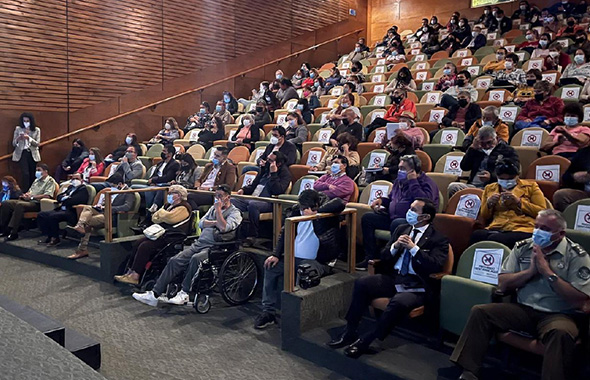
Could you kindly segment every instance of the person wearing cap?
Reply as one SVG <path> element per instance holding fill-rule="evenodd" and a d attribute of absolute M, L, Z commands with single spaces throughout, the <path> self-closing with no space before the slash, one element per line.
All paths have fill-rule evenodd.
<path fill-rule="evenodd" d="M 222 184 L 215 189 L 215 203 L 199 221 L 201 232 L 199 237 L 189 248 L 185 249 L 170 259 L 154 285 L 153 290 L 142 293 L 132 293 L 134 299 L 150 306 L 157 306 L 158 301 L 176 305 L 184 305 L 188 303 L 193 279 L 202 262 L 208 258 L 210 249 L 217 241 L 216 234 L 223 234 L 222 240 L 228 240 L 235 239 L 235 233 L 242 220 L 242 214 L 236 207 L 231 204 L 231 187 Z M 169 283 L 186 271 L 181 290 L 172 298 L 166 297 L 166 289 Z"/>
<path fill-rule="evenodd" d="M 403 111 L 399 118 L 400 127 L 399 131 L 405 135 L 412 143 L 413 149 L 422 148 L 424 142 L 425 136 L 421 128 L 416 128 L 415 115 L 412 111 Z M 382 143 L 385 146 L 389 140 L 387 138 L 387 134 L 385 134 Z"/>
<path fill-rule="evenodd" d="M 365 127 L 365 137 L 368 137 L 371 132 L 377 128 L 386 126 L 389 123 L 397 123 L 401 114 L 405 111 L 410 111 L 415 115 L 417 112 L 415 103 L 407 97 L 407 90 L 400 88 L 396 88 L 391 96 L 392 104 L 388 109 L 383 118 L 377 117 L 375 120 Z"/>
<path fill-rule="evenodd" d="M 495 171 L 498 182 L 487 185 L 484 190 L 480 212 L 480 216 L 486 225 L 485 229 L 477 230 L 472 233 L 470 245 L 481 241 L 495 241 L 512 248 L 517 242 L 531 237 L 537 215 L 541 211 L 547 207 L 544 195 L 535 180 L 523 180 L 519 178 L 519 167 L 509 159 L 503 158 L 496 163 Z"/>
<path fill-rule="evenodd" d="M 153 214 L 151 218 L 153 223 L 157 223 L 166 230 L 172 230 L 177 228 L 176 225 L 188 219 L 192 211 L 191 206 L 187 203 L 188 190 L 180 185 L 170 185 L 168 192 L 166 202 L 162 207 Z M 152 240 L 145 236 L 134 242 L 132 257 L 130 261 L 131 264 L 125 274 L 113 277 L 116 281 L 126 283 L 137 285 L 146 268 L 147 263 L 169 242 L 162 236 L 155 240 Z M 190 227 L 189 222 L 181 229 L 187 233 Z"/>

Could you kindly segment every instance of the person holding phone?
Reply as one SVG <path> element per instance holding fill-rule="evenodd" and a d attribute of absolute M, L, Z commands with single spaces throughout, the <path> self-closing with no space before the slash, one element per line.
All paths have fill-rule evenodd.
<path fill-rule="evenodd" d="M 39 152 L 40 136 L 40 128 L 36 125 L 34 117 L 31 113 L 25 112 L 20 115 L 19 124 L 15 129 L 12 144 L 14 148 L 12 159 L 14 162 L 18 162 L 21 170 L 21 183 L 23 190 L 28 190 L 36 178 L 35 179 L 36 164 L 41 161 Z"/>

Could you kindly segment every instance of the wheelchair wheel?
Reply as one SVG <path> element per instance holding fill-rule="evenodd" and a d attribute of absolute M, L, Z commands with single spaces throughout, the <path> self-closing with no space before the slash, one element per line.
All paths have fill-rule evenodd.
<path fill-rule="evenodd" d="M 144 292 L 151 291 L 155 285 L 156 281 L 156 279 L 150 279 L 148 280 L 142 284 L 140 288 L 142 292 Z"/>
<path fill-rule="evenodd" d="M 211 303 L 208 295 L 200 294 L 196 297 L 194 304 L 194 307 L 197 312 L 201 314 L 205 314 L 209 312 L 211 308 Z"/>
<path fill-rule="evenodd" d="M 259 272 L 255 260 L 250 253 L 243 252 L 235 252 L 228 257 L 224 262 L 220 270 L 219 277 L 219 287 L 221 295 L 226 302 L 231 305 L 239 305 L 248 301 L 254 294 L 259 278 Z"/>

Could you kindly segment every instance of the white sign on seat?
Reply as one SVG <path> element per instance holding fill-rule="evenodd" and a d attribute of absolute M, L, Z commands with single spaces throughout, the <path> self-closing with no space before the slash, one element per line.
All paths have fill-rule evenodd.
<path fill-rule="evenodd" d="M 461 176 L 462 172 L 460 165 L 463 158 L 463 156 L 460 156 L 448 155 L 445 160 L 445 164 L 444 166 L 443 173 L 457 175 L 457 176 Z"/>
<path fill-rule="evenodd" d="M 318 135 L 318 141 L 325 144 L 329 143 L 330 136 L 332 135 L 332 130 L 330 129 L 320 129 Z"/>
<path fill-rule="evenodd" d="M 503 250 L 501 249 L 476 249 L 474 255 L 470 279 L 494 285 L 498 285 L 498 276 L 500 272 L 502 262 Z"/>
<path fill-rule="evenodd" d="M 518 112 L 518 108 L 514 106 L 504 106 L 500 108 L 500 117 L 502 121 L 507 122 L 514 122 L 516 118 Z"/>
<path fill-rule="evenodd" d="M 524 129 L 521 142 L 521 146 L 526 146 L 540 148 L 542 141 L 543 131 L 539 130 L 528 130 Z"/>
<path fill-rule="evenodd" d="M 310 149 L 308 156 L 308 158 L 306 164 L 307 166 L 314 167 L 318 165 L 321 161 L 323 155 L 321 151 L 311 150 Z"/>
<path fill-rule="evenodd" d="M 481 199 L 477 195 L 473 194 L 463 194 L 460 198 L 455 211 L 455 215 L 465 217 L 476 220 L 481 206 Z"/>
<path fill-rule="evenodd" d="M 371 152 L 371 156 L 370 154 L 368 169 L 376 169 L 383 168 L 386 158 L 386 153 L 376 152 Z"/>
<path fill-rule="evenodd" d="M 540 165 L 536 166 L 536 175 L 535 180 L 543 180 L 547 181 L 560 182 L 560 167 L 557 163 L 553 165 Z"/>
<path fill-rule="evenodd" d="M 313 189 L 314 185 L 316 180 L 312 178 L 305 178 L 301 180 L 298 196 L 302 192 L 306 190 L 310 190 Z"/>
<path fill-rule="evenodd" d="M 443 118 L 444 118 L 445 112 L 445 110 L 430 110 L 429 122 L 432 122 L 441 123 Z"/>
<path fill-rule="evenodd" d="M 443 129 L 441 133 L 441 138 L 440 143 L 444 145 L 451 145 L 455 146 L 457 144 L 458 136 L 458 130 L 451 130 Z"/>
<path fill-rule="evenodd" d="M 372 185 L 370 195 L 367 204 L 370 205 L 377 199 L 382 197 L 386 197 L 388 196 L 389 188 L 387 185 Z"/>

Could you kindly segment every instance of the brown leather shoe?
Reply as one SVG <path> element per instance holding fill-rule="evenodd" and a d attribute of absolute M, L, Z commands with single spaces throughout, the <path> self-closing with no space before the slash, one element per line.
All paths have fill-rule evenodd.
<path fill-rule="evenodd" d="M 83 251 L 77 250 L 75 253 L 67 257 L 67 259 L 75 260 L 80 258 L 87 257 L 88 255 L 88 251 L 86 250 Z"/>

